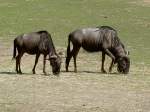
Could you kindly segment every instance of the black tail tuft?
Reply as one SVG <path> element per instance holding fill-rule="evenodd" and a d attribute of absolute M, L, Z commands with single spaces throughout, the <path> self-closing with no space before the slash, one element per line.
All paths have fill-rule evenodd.
<path fill-rule="evenodd" d="M 71 55 L 70 54 L 70 42 L 71 34 L 69 34 L 68 39 L 68 43 L 67 52 L 67 56 Z"/>
<path fill-rule="evenodd" d="M 15 38 L 14 42 L 13 55 L 13 56 L 12 60 L 16 58 L 16 40 Z"/>

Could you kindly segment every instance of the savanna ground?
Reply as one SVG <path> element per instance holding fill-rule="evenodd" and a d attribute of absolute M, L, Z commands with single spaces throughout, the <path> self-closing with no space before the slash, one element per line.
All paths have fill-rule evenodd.
<path fill-rule="evenodd" d="M 150 0 L 73 0 L 7 0 L 0 0 L 0 112 L 149 112 L 150 110 L 150 44 L 149 46 L 150 40 L 150 14 L 149 16 L 150 8 Z M 130 52 L 131 64 L 131 69 L 128 75 L 117 74 L 115 67 L 112 74 L 103 74 L 100 72 L 101 62 L 101 53 L 89 54 L 82 50 L 80 52 L 77 59 L 78 73 L 70 72 L 66 73 L 64 65 L 67 42 L 67 37 L 68 33 L 77 28 L 88 27 L 94 27 L 99 25 L 109 25 L 117 29 L 119 36 Z M 37 74 L 33 75 L 31 71 L 34 63 L 35 56 L 24 55 L 22 59 L 22 70 L 24 74 L 20 75 L 16 74 L 15 69 L 15 61 L 12 61 L 13 43 L 13 39 L 18 35 L 22 33 L 40 30 L 44 30 L 44 29 L 48 30 L 51 34 L 57 50 L 63 52 L 63 60 L 61 72 L 59 77 L 52 75 L 50 66 L 48 61 L 46 69 L 49 76 L 43 75 L 42 70 L 43 65 L 42 62 L 42 55 L 36 69 Z M 109 57 L 105 65 L 107 71 L 110 61 Z M 69 69 L 73 72 L 73 61 L 71 61 Z"/>

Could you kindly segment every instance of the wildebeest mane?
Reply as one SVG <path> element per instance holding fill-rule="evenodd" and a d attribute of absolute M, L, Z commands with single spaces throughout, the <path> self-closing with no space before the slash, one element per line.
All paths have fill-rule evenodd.
<path fill-rule="evenodd" d="M 95 28 L 99 28 L 99 31 L 104 30 L 105 30 L 105 33 L 109 32 L 108 31 L 112 33 L 112 37 L 114 38 L 111 38 L 113 43 L 112 44 L 113 47 L 115 47 L 119 46 L 121 42 L 119 38 L 118 37 L 117 31 L 113 28 L 109 26 L 99 26 Z"/>
<path fill-rule="evenodd" d="M 117 32 L 117 30 L 109 26 L 98 26 L 97 29 L 98 27 L 101 31 L 101 28 L 103 30 L 104 29 L 108 30 L 112 30 L 113 33 L 114 31 L 114 38 L 111 39 L 113 39 L 112 43 L 113 41 L 113 46 L 115 47 L 122 46 L 122 47 L 124 50 L 125 54 L 127 54 L 127 50 L 126 52 L 125 47 L 124 45 L 119 38 Z"/>
<path fill-rule="evenodd" d="M 103 29 L 107 29 L 115 31 L 117 34 L 117 31 L 113 28 L 109 26 L 98 26 L 95 28 Z"/>
<path fill-rule="evenodd" d="M 48 31 L 44 30 L 40 30 L 42 31 L 37 31 L 36 33 L 40 34 L 41 38 L 42 48 L 44 48 L 46 50 L 50 50 L 49 53 L 52 49 L 54 53 L 55 51 L 56 53 L 55 49 L 51 36 Z"/>
<path fill-rule="evenodd" d="M 47 38 L 49 37 L 50 40 L 51 36 L 48 31 L 44 30 L 39 31 L 35 32 Z"/>
<path fill-rule="evenodd" d="M 47 33 L 49 32 L 45 30 L 41 30 L 36 32 L 39 34 L 43 33 Z"/>

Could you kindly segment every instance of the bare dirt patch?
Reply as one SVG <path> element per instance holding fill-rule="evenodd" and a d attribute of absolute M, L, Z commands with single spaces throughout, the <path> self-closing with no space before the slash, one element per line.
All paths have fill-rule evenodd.
<path fill-rule="evenodd" d="M 1 112 L 138 112 L 148 112 L 150 109 L 150 71 L 147 66 L 139 65 L 141 64 L 132 65 L 131 73 L 129 75 L 113 74 L 101 74 L 100 70 L 101 60 L 101 54 L 88 54 L 82 51 L 79 54 L 77 63 L 78 65 L 78 73 L 70 72 L 65 73 L 64 64 L 64 58 L 63 60 L 62 71 L 59 77 L 52 75 L 50 66 L 47 61 L 47 71 L 49 74 L 49 76 L 44 76 L 42 72 L 42 58 L 40 58 L 36 71 L 37 71 L 37 75 L 33 75 L 31 71 L 33 66 L 35 57 L 27 55 L 24 56 L 22 62 L 22 70 L 24 73 L 23 75 L 19 75 L 15 73 L 15 62 L 11 61 L 12 53 L 12 45 L 9 43 L 0 42 L 0 50 L 4 52 L 0 52 L 0 88 L 0 108 Z M 70 64 L 69 70 L 73 72 L 73 60 Z M 106 65 L 106 70 L 109 63 L 107 60 Z"/>
<path fill-rule="evenodd" d="M 142 0 L 146 3 L 150 3 L 150 0 Z"/>
<path fill-rule="evenodd" d="M 150 5 L 150 0 L 138 0 L 130 2 L 132 4 L 140 5 L 141 6 L 145 6 L 149 7 Z"/>

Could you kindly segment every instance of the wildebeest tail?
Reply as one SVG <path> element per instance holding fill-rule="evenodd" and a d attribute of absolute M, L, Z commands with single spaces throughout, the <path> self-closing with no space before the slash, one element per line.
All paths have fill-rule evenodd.
<path fill-rule="evenodd" d="M 14 39 L 14 43 L 13 54 L 13 58 L 11 59 L 15 59 L 16 55 L 16 39 Z"/>
<path fill-rule="evenodd" d="M 71 55 L 70 54 L 70 42 L 71 34 L 69 34 L 68 39 L 68 43 L 67 52 L 67 56 Z"/>

